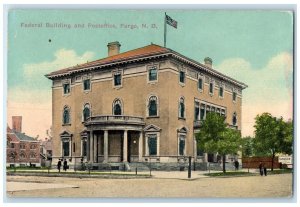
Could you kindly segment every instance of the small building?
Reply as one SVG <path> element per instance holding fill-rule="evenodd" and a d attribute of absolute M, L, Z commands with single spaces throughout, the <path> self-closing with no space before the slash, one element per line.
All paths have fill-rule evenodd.
<path fill-rule="evenodd" d="M 19 166 L 40 166 L 40 141 L 23 133 L 22 132 L 22 116 L 13 116 L 12 119 L 12 124 L 13 128 L 11 129 L 8 125 L 7 128 L 7 138 L 6 159 L 6 166 L 8 167 Z"/>
<path fill-rule="evenodd" d="M 41 162 L 41 166 L 50 166 L 50 165 L 52 158 L 52 139 L 45 138 L 45 140 L 40 142 L 40 148 Z M 47 163 L 48 161 L 48 165 Z"/>

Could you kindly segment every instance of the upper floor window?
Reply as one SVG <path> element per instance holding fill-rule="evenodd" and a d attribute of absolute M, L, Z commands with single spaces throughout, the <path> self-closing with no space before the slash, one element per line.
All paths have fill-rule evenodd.
<path fill-rule="evenodd" d="M 63 86 L 63 90 L 64 94 L 69 94 L 70 92 L 70 83 L 64 83 Z"/>
<path fill-rule="evenodd" d="M 185 106 L 184 99 L 182 96 L 179 101 L 179 118 L 185 118 Z"/>
<path fill-rule="evenodd" d="M 115 74 L 114 75 L 114 86 L 121 86 L 122 84 L 122 78 L 121 73 L 117 73 Z"/>
<path fill-rule="evenodd" d="M 113 115 L 122 115 L 122 104 L 120 100 L 118 99 L 116 99 L 113 103 Z"/>
<path fill-rule="evenodd" d="M 70 108 L 67 106 L 65 106 L 63 112 L 63 124 L 69 124 L 70 122 Z"/>
<path fill-rule="evenodd" d="M 209 92 L 212 96 L 214 91 L 214 89 L 213 91 L 214 86 L 213 82 L 210 82 L 209 85 Z"/>
<path fill-rule="evenodd" d="M 91 82 L 90 79 L 84 79 L 83 82 L 83 89 L 86 91 L 90 90 L 91 86 Z"/>
<path fill-rule="evenodd" d="M 36 145 L 35 144 L 31 144 L 30 147 L 30 149 L 36 149 Z"/>
<path fill-rule="evenodd" d="M 223 98 L 224 96 L 224 90 L 223 86 L 220 86 L 219 91 L 219 97 Z"/>
<path fill-rule="evenodd" d="M 15 144 L 14 143 L 10 143 L 10 148 L 15 148 Z"/>
<path fill-rule="evenodd" d="M 205 118 L 205 104 L 201 104 L 200 113 L 200 120 L 204 120 Z"/>
<path fill-rule="evenodd" d="M 200 78 L 198 80 L 198 88 L 199 90 L 203 90 L 203 80 L 204 79 Z"/>
<path fill-rule="evenodd" d="M 232 121 L 232 125 L 236 126 L 237 124 L 237 116 L 235 111 L 233 114 Z"/>
<path fill-rule="evenodd" d="M 148 109 L 148 115 L 151 116 L 158 116 L 158 109 L 157 98 L 156 96 L 152 96 L 149 98 Z"/>
<path fill-rule="evenodd" d="M 20 144 L 20 149 L 25 149 L 25 147 L 26 149 L 25 144 L 21 143 L 23 144 Z"/>
<path fill-rule="evenodd" d="M 235 91 L 234 91 L 232 96 L 234 103 L 236 101 L 236 97 L 237 95 Z"/>
<path fill-rule="evenodd" d="M 83 113 L 83 121 L 86 121 L 90 116 L 90 105 L 89 104 L 85 104 L 84 106 Z"/>
<path fill-rule="evenodd" d="M 151 66 L 150 68 L 149 66 L 148 73 L 148 80 L 151 81 L 156 81 L 157 79 L 157 66 Z"/>
<path fill-rule="evenodd" d="M 179 79 L 180 83 L 185 83 L 185 72 L 184 71 L 180 71 L 179 74 Z"/>
<path fill-rule="evenodd" d="M 195 102 L 195 109 L 194 120 L 199 120 L 199 115 L 200 109 L 199 102 Z"/>

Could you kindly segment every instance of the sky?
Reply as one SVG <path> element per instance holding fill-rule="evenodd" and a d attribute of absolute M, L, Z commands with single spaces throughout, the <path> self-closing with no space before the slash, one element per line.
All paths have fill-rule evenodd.
<path fill-rule="evenodd" d="M 213 58 L 213 68 L 250 86 L 243 91 L 242 116 L 242 136 L 253 136 L 255 116 L 264 112 L 268 112 L 277 117 L 282 116 L 285 120 L 292 119 L 293 113 L 293 14 L 287 11 L 255 10 L 137 10 L 10 10 L 8 20 L 8 31 L 7 106 L 7 124 L 11 126 L 11 116 L 18 115 L 23 116 L 23 131 L 28 135 L 35 137 L 44 138 L 52 123 L 51 116 L 51 82 L 44 75 L 52 71 L 102 58 L 107 56 L 107 42 L 117 41 L 121 42 L 121 53 L 153 43 L 163 46 L 164 26 L 164 11 L 179 23 L 177 29 L 167 26 L 167 47 L 202 63 L 206 56 Z M 112 28 L 94 28 L 98 24 L 116 25 Z M 29 23 L 38 25 L 42 24 L 42 27 L 30 27 Z M 59 23 L 65 25 L 65 27 L 59 27 Z M 143 28 L 142 24 L 148 25 Z M 79 28 L 75 25 L 84 26 Z"/>

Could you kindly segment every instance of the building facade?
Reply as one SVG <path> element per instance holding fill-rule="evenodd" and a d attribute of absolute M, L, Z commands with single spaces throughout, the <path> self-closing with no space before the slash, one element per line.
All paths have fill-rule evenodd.
<path fill-rule="evenodd" d="M 22 117 L 20 116 L 13 116 L 12 118 L 12 122 L 13 128 L 7 127 L 7 136 L 6 159 L 6 165 L 7 167 L 18 166 L 22 167 L 29 166 L 40 166 L 40 160 L 41 162 L 40 153 L 40 141 L 39 141 L 32 137 L 25 135 L 25 133 L 22 133 Z"/>
<path fill-rule="evenodd" d="M 212 62 L 211 58 L 205 58 L 205 64 L 192 60 L 170 49 L 153 44 L 126 52 L 120 53 L 120 42 L 113 42 L 108 44 L 108 57 L 91 62 L 56 71 L 45 76 L 52 80 L 53 158 L 55 164 L 59 158 L 67 158 L 71 166 L 85 160 L 95 166 L 100 166 L 105 163 L 127 163 L 133 162 L 167 164 L 175 166 L 179 163 L 186 162 L 188 156 L 192 156 L 194 162 L 216 161 L 216 155 L 208 155 L 197 148 L 195 133 L 199 132 L 200 120 L 205 119 L 206 113 L 213 111 L 226 117 L 226 121 L 230 127 L 241 130 L 241 122 L 242 90 L 247 87 L 245 84 L 224 75 L 212 68 Z"/>

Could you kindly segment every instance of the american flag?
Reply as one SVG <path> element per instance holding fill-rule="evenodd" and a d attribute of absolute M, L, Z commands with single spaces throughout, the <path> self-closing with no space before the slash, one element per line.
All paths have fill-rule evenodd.
<path fill-rule="evenodd" d="M 171 26 L 172 26 L 177 29 L 177 21 L 173 20 L 170 16 L 166 15 L 166 23 L 170 25 Z"/>

